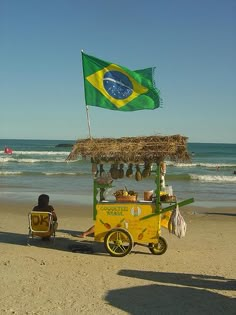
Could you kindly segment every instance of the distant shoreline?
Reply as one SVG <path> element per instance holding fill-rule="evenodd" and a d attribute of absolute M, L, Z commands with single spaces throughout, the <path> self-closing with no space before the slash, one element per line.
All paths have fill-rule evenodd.
<path fill-rule="evenodd" d="M 82 136 L 84 137 L 79 137 L 75 139 L 40 139 L 26 138 L 28 139 L 22 138 L 0 138 L 0 141 L 39 141 L 59 142 L 67 144 L 67 142 L 71 142 L 76 143 L 78 139 L 86 139 L 89 137 L 87 136 Z M 234 142 L 214 142 L 196 141 L 188 141 L 188 144 L 208 144 L 225 145 L 236 145 L 236 143 Z M 139 136 L 150 136 L 153 134 L 146 135 L 136 135 Z M 121 137 L 111 137 L 115 139 Z M 98 138 L 102 138 L 104 137 L 100 137 Z M 92 138 L 97 138 L 95 137 L 94 137 Z M 104 138 L 106 137 L 105 135 Z M 164 137 L 164 134 L 163 135 Z M 72 145 L 73 147 L 73 144 Z"/>

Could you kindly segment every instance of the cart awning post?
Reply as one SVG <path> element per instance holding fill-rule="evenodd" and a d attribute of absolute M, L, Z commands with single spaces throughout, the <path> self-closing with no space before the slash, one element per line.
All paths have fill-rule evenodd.
<path fill-rule="evenodd" d="M 105 200 L 104 195 L 105 189 L 104 188 L 100 188 L 100 202 L 104 200 Z M 103 171 L 103 166 L 101 163 L 100 166 L 99 173 L 101 177 L 102 175 L 102 174 L 104 170 Z"/>
<path fill-rule="evenodd" d="M 155 201 L 156 205 L 155 210 L 156 213 L 160 213 L 160 163 L 157 162 L 156 165 L 157 166 L 156 169 L 156 180 L 155 178 L 156 188 L 155 192 L 156 196 L 156 203 Z"/>
<path fill-rule="evenodd" d="M 97 203 L 97 199 L 98 189 L 97 184 L 94 178 L 93 185 L 93 220 L 96 220 L 97 211 L 96 207 Z"/>

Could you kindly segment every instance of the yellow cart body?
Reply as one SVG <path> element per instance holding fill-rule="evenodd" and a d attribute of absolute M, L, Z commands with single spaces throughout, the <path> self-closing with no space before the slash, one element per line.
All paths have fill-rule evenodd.
<path fill-rule="evenodd" d="M 96 208 L 95 235 L 95 240 L 99 242 L 103 242 L 106 234 L 109 230 L 117 228 L 122 228 L 128 231 L 132 237 L 133 242 L 142 243 L 157 243 L 161 230 L 161 225 L 167 227 L 168 220 L 171 212 L 166 213 L 162 216 L 160 215 L 148 217 L 149 215 L 155 213 L 155 204 L 150 202 L 146 203 L 138 202 L 133 203 L 129 202 L 125 203 L 113 202 L 100 202 L 102 203 L 97 203 Z M 147 217 L 146 219 L 143 218 Z"/>

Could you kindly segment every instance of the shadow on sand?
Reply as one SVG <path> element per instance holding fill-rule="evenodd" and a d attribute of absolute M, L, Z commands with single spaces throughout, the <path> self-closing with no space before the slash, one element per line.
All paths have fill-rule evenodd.
<path fill-rule="evenodd" d="M 43 240 L 38 237 L 30 238 L 28 243 L 28 234 L 24 234 L 2 231 L 0 231 L 0 243 L 13 244 L 11 245 L 29 246 L 27 245 L 43 248 L 49 248 L 53 250 L 68 251 L 77 253 L 90 254 L 94 253 L 95 254 L 106 254 L 103 244 L 99 243 L 85 239 L 77 237 L 82 231 L 65 230 L 57 229 L 55 240 L 51 239 L 48 241 Z"/>
<path fill-rule="evenodd" d="M 230 216 L 236 216 L 236 213 L 226 213 L 222 212 L 224 213 L 218 212 L 207 212 L 204 214 L 211 215 L 215 215 Z"/>
<path fill-rule="evenodd" d="M 236 290 L 236 281 L 233 279 L 226 279 L 222 277 L 213 276 L 188 274 L 157 272 L 152 272 L 132 270 L 121 270 L 118 275 L 155 282 L 158 284 L 145 285 L 113 290 L 109 291 L 104 299 L 111 305 L 130 314 L 199 314 L 236 314 L 236 300 L 208 290 Z"/>

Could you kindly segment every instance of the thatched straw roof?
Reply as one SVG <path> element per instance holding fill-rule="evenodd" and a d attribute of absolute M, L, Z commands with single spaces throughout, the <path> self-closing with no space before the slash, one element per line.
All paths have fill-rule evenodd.
<path fill-rule="evenodd" d="M 103 138 L 81 139 L 76 142 L 70 154 L 67 158 L 67 161 L 76 159 L 79 155 L 84 159 L 91 158 L 91 161 L 97 163 L 102 163 L 106 162 L 111 163 L 133 163 L 154 162 L 158 163 L 167 159 L 177 161 L 186 161 L 190 159 L 187 149 L 187 138 L 180 135 L 174 135 L 172 136 L 158 136 L 136 137 L 108 138 Z"/>

